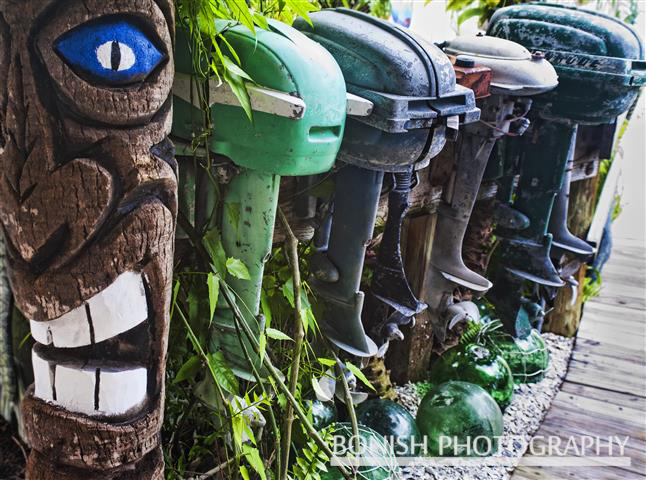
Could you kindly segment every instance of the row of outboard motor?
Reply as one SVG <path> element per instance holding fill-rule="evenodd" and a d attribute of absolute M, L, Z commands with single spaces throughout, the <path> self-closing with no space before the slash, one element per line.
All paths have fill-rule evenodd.
<path fill-rule="evenodd" d="M 224 250 L 247 265 L 251 279 L 228 278 L 248 325 L 258 334 L 264 327 L 259 308 L 264 264 L 271 251 L 281 176 L 298 176 L 298 187 L 306 190 L 332 176 L 334 194 L 306 197 L 297 212 L 315 222 L 310 284 L 322 309 L 317 319 L 324 335 L 338 348 L 363 358 L 383 352 L 389 341 L 401 337 L 401 328 L 427 307 L 441 330 L 470 313 L 467 302 L 454 303 L 452 292 L 459 286 L 478 296 L 488 293 L 509 333 L 519 337 L 529 334 L 534 307 L 522 296 L 528 282 L 556 288 L 564 284 L 550 257 L 564 253 L 584 258 L 594 254 L 593 247 L 570 233 L 566 226 L 569 187 L 577 125 L 611 123 L 631 105 L 646 77 L 643 48 L 637 34 L 624 23 L 593 11 L 547 4 L 528 4 L 503 8 L 494 13 L 486 35 L 459 37 L 438 47 L 391 23 L 349 9 L 330 9 L 311 14 L 309 20 L 299 18 L 290 26 L 271 20 L 268 29 L 253 33 L 240 25 L 222 25 L 222 50 L 234 49 L 243 70 L 255 81 L 247 86 L 254 120 L 250 121 L 230 87 L 213 79 L 204 87 L 195 81 L 188 40 L 180 31 L 177 40 L 173 135 L 180 161 L 180 199 L 182 211 L 202 231 L 214 220 L 220 228 Z M 418 173 L 441 152 L 447 141 L 455 142 L 453 173 L 444 187 L 432 244 L 429 298 L 417 298 L 405 275 L 400 244 L 403 223 Z M 492 281 L 466 267 L 462 258 L 462 243 L 485 171 L 498 162 L 496 217 L 500 256 Z M 240 377 L 252 378 L 229 307 L 222 301 L 216 308 L 212 341 L 217 344 Z M 366 248 L 373 236 L 379 201 L 387 190 L 388 213 L 370 283 L 370 295 L 389 312 L 385 316 L 366 315 L 361 287 Z M 204 124 L 203 102 L 208 103 L 213 130 L 208 141 L 209 153 L 189 146 Z M 456 73 L 480 72 L 477 92 L 456 82 Z M 223 167 L 235 173 L 221 186 L 211 181 Z M 212 177 L 195 164 L 195 156 L 209 159 Z"/>

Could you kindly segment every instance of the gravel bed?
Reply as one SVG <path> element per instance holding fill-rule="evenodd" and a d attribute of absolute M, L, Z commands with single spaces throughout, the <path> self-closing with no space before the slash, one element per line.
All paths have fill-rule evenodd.
<path fill-rule="evenodd" d="M 546 332 L 543 336 L 550 353 L 550 364 L 545 377 L 540 383 L 516 385 L 512 402 L 504 414 L 504 437 L 503 444 L 506 448 L 501 451 L 501 455 L 520 459 L 523 455 L 525 446 L 539 427 L 565 376 L 574 340 Z M 509 480 L 514 467 L 428 467 L 420 466 L 403 468 L 404 479 L 427 480 Z M 399 402 L 415 416 L 421 398 L 418 394 L 414 385 L 410 383 L 396 388 Z M 519 437 L 525 437 L 525 444 L 513 440 Z"/>

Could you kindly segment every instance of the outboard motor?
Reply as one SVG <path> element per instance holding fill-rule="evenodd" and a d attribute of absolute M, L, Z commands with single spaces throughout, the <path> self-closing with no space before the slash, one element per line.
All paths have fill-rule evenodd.
<path fill-rule="evenodd" d="M 193 132 L 201 132 L 204 114 L 193 105 L 201 95 L 210 99 L 214 130 L 208 141 L 209 148 L 217 163 L 229 167 L 234 173 L 231 180 L 224 186 L 220 204 L 218 194 L 196 195 L 194 221 L 199 221 L 198 210 L 216 212 L 221 228 L 222 244 L 227 256 L 242 260 L 249 272 L 250 279 L 241 279 L 228 275 L 226 280 L 235 292 L 242 314 L 254 333 L 259 336 L 264 327 L 259 311 L 264 265 L 271 251 L 281 175 L 295 176 L 315 174 L 331 170 L 343 137 L 347 100 L 343 76 L 336 62 L 326 50 L 290 26 L 270 20 L 268 30 L 257 29 L 255 34 L 242 25 L 232 25 L 224 34 L 227 42 L 235 51 L 243 68 L 257 84 L 248 86 L 253 116 L 252 124 L 228 85 L 214 80 L 208 81 L 208 92 L 197 92 L 191 76 L 194 72 L 185 32 L 179 32 L 177 43 L 173 133 L 176 143 L 188 156 L 180 157 L 180 171 L 185 170 L 181 182 L 180 206 L 187 209 L 192 199 L 186 196 L 186 185 L 201 181 L 212 190 L 216 189 L 200 166 L 195 179 L 186 178 L 192 171 L 193 158 L 185 143 L 191 143 Z M 254 381 L 251 368 L 243 352 L 232 311 L 220 295 L 213 322 L 215 327 L 211 341 L 220 348 L 236 375 Z M 247 351 L 252 354 L 253 348 L 247 344 Z M 204 153 L 200 162 L 205 163 Z M 204 200 L 208 205 L 199 205 Z"/>
<path fill-rule="evenodd" d="M 452 188 L 447 192 L 450 197 L 440 207 L 436 238 L 432 263 L 454 282 L 476 292 L 484 292 L 492 286 L 489 281 L 464 266 L 461 255 L 461 246 L 468 221 L 476 199 L 484 171 L 496 141 L 508 134 L 521 135 L 527 129 L 528 121 L 524 116 L 531 105 L 531 96 L 553 89 L 557 84 L 556 74 L 552 66 L 541 55 L 534 55 L 517 43 L 482 35 L 458 37 L 447 44 L 444 49 L 445 53 L 456 57 L 457 67 L 469 62 L 491 68 L 493 77 L 490 84 L 490 96 L 479 100 L 478 105 L 481 109 L 480 122 L 465 126 L 458 144 L 454 178 L 451 182 Z"/>
<path fill-rule="evenodd" d="M 397 324 L 404 323 L 427 307 L 413 295 L 404 273 L 400 248 L 401 226 L 407 208 L 414 170 L 424 167 L 443 147 L 448 137 L 455 137 L 460 119 L 464 124 L 477 120 L 479 113 L 471 90 L 456 85 L 454 73 L 446 56 L 435 46 L 392 24 L 360 12 L 342 8 L 325 10 L 310 15 L 311 24 L 298 18 L 293 25 L 327 48 L 340 65 L 345 78 L 347 91 L 373 103 L 373 111 L 363 116 L 349 114 L 339 160 L 329 238 L 318 240 L 319 251 L 314 261 L 315 278 L 310 283 L 326 307 L 319 320 L 323 331 L 336 346 L 357 356 L 373 356 L 377 351 L 376 343 L 365 334 L 361 319 L 364 297 L 360 285 L 366 247 L 372 236 L 384 174 L 394 175 L 394 187 L 389 194 L 389 212 L 371 286 L 372 294 L 393 309 Z M 366 326 L 380 343 L 386 340 L 382 331 L 383 323 L 370 317 Z"/>
<path fill-rule="evenodd" d="M 453 176 L 443 190 L 443 200 L 439 207 L 437 224 L 433 243 L 429 284 L 431 288 L 430 304 L 439 335 L 442 339 L 447 322 L 454 323 L 461 319 L 452 313 L 450 320 L 446 314 L 457 310 L 451 307 L 452 293 L 456 286 L 467 288 L 477 296 L 483 295 L 493 285 L 488 280 L 465 266 L 462 256 L 462 245 L 468 222 L 476 200 L 484 172 L 496 142 L 505 135 L 521 135 L 527 128 L 528 120 L 524 117 L 530 107 L 532 96 L 548 91 L 556 87 L 557 79 L 554 69 L 542 56 L 532 54 L 520 44 L 493 37 L 479 36 L 460 36 L 445 44 L 443 51 L 455 59 L 455 69 L 478 65 L 490 68 L 492 76 L 488 90 L 476 101 L 481 111 L 481 121 L 465 126 L 456 144 Z"/>
<path fill-rule="evenodd" d="M 520 232 L 502 232 L 500 280 L 490 294 L 510 333 L 521 336 L 528 331 L 521 304 L 512 291 L 521 292 L 523 279 L 551 287 L 560 287 L 564 283 L 550 260 L 551 244 L 561 251 L 585 258 L 595 252 L 592 247 L 569 232 L 566 225 L 569 187 L 577 125 L 611 123 L 632 104 L 646 79 L 646 64 L 641 40 L 633 29 L 617 19 L 589 10 L 542 3 L 503 7 L 492 16 L 487 34 L 517 42 L 534 52 L 539 51 L 553 64 L 559 77 L 559 86 L 554 90 L 536 97 L 532 111 L 532 127 L 519 143 L 516 151 L 522 167 L 513 207 L 529 217 L 530 225 Z"/>

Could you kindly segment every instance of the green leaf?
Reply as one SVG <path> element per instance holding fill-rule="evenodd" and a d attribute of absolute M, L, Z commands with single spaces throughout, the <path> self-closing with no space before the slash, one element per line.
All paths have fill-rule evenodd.
<path fill-rule="evenodd" d="M 186 380 L 191 379 L 200 371 L 201 367 L 201 363 L 199 355 L 195 355 L 191 357 L 181 366 L 172 383 L 174 385 L 182 381 Z"/>
<path fill-rule="evenodd" d="M 223 389 L 235 395 L 238 389 L 237 379 L 228 365 L 221 351 L 219 351 L 214 354 L 205 354 L 204 350 L 200 344 L 182 310 L 178 308 L 178 311 L 185 325 L 190 340 L 195 350 L 199 353 L 201 357 L 206 359 L 209 370 L 214 381 Z"/>
<path fill-rule="evenodd" d="M 247 460 L 251 466 L 256 472 L 260 476 L 261 480 L 267 480 L 267 476 L 265 472 L 265 465 L 260 457 L 260 453 L 257 448 L 253 447 L 250 445 L 242 445 L 242 452 Z"/>
<path fill-rule="evenodd" d="M 20 342 L 18 347 L 19 351 L 31 337 L 32 336 L 31 332 L 30 332 L 26 334 Z"/>
<path fill-rule="evenodd" d="M 223 247 L 219 230 L 216 227 L 206 232 L 203 238 L 203 244 L 210 256 L 213 267 L 216 273 L 223 277 L 226 273 L 226 254 Z"/>
<path fill-rule="evenodd" d="M 226 261 L 226 268 L 229 274 L 237 278 L 245 280 L 250 280 L 250 275 L 248 270 L 245 264 L 239 259 L 229 257 Z"/>
<path fill-rule="evenodd" d="M 308 1 L 302 0 L 286 0 L 286 5 L 295 12 L 306 20 L 311 27 L 312 23 L 309 17 L 309 12 L 318 10 L 318 7 L 314 5 Z"/>
<path fill-rule="evenodd" d="M 224 70 L 223 77 L 224 79 L 231 88 L 234 94 L 240 103 L 241 106 L 244 110 L 250 122 L 253 122 L 253 116 L 249 94 L 245 84 L 243 78 L 227 69 Z"/>
<path fill-rule="evenodd" d="M 313 312 L 311 308 L 309 308 L 304 311 L 305 315 L 303 318 L 304 330 L 307 335 L 310 325 L 312 325 L 316 326 L 316 320 Z"/>
<path fill-rule="evenodd" d="M 227 39 L 226 36 L 219 33 L 218 36 L 218 40 L 222 41 L 228 48 L 228 53 L 230 53 L 237 64 L 240 65 L 241 61 L 237 53 L 233 47 Z M 217 57 L 220 61 L 220 65 L 224 66 L 226 62 L 225 57 L 221 49 L 218 48 L 218 50 L 216 53 Z M 217 43 L 215 44 L 220 46 Z"/>
<path fill-rule="evenodd" d="M 291 307 L 293 308 L 295 307 L 293 281 L 291 277 L 281 286 L 281 291 L 283 295 L 288 301 Z"/>
<path fill-rule="evenodd" d="M 264 290 L 261 293 L 261 305 L 262 313 L 265 319 L 265 324 L 268 329 L 271 325 L 272 319 L 272 314 L 268 299 L 266 294 Z"/>
<path fill-rule="evenodd" d="M 219 290 L 220 282 L 219 278 L 217 274 L 209 273 L 207 277 L 207 281 L 209 300 L 209 308 L 210 312 L 209 321 L 209 327 L 213 320 L 214 315 L 219 295 Z"/>
<path fill-rule="evenodd" d="M 312 452 L 306 448 L 302 450 L 303 454 L 307 460 L 311 463 L 312 463 L 315 461 L 315 457 L 313 452 Z"/>
<path fill-rule="evenodd" d="M 254 33 L 255 33 L 255 29 L 251 12 L 245 0 L 227 0 L 227 3 L 232 11 L 235 19 L 236 19 Z"/>
<path fill-rule="evenodd" d="M 482 7 L 471 8 L 466 10 L 460 14 L 457 20 L 458 27 L 463 23 L 473 17 L 482 15 L 486 13 L 486 9 Z"/>
<path fill-rule="evenodd" d="M 309 327 L 313 319 L 315 323 L 314 317 L 307 293 L 306 292 L 302 284 L 300 293 L 301 301 L 301 307 L 300 316 L 303 326 L 306 335 L 308 333 Z"/>
<path fill-rule="evenodd" d="M 249 440 L 255 446 L 257 443 L 252 429 L 250 425 L 251 421 L 245 414 L 242 415 L 245 420 L 244 425 L 244 430 Z"/>
<path fill-rule="evenodd" d="M 180 283 L 179 280 L 176 280 L 173 289 L 171 308 L 170 315 L 170 319 L 172 320 L 174 313 L 178 295 L 180 287 Z M 23 342 L 25 341 L 24 339 Z"/>
<path fill-rule="evenodd" d="M 231 407 L 232 415 L 231 420 L 232 434 L 234 442 L 238 449 L 241 449 L 243 444 L 243 436 L 244 430 L 245 420 L 243 415 L 236 415 L 236 414 L 232 406 Z"/>
<path fill-rule="evenodd" d="M 345 364 L 348 369 L 349 370 L 363 383 L 372 390 L 376 392 L 375 388 L 365 376 L 361 370 L 357 367 L 348 361 Z"/>
<path fill-rule="evenodd" d="M 293 277 L 290 276 L 283 284 L 281 288 L 281 291 L 283 295 L 288 301 L 291 307 L 294 308 L 295 306 L 295 299 L 294 292 Z M 301 314 L 303 315 L 304 311 L 311 308 L 310 302 L 306 292 L 304 288 L 301 288 L 300 294 L 301 306 Z"/>
<path fill-rule="evenodd" d="M 242 464 L 239 468 L 240 473 L 243 480 L 250 480 L 250 477 L 247 468 L 243 465 Z"/>
<path fill-rule="evenodd" d="M 241 206 L 239 202 L 226 202 L 225 205 L 227 215 L 224 221 L 232 225 L 235 231 L 237 231 L 239 226 L 240 218 L 240 210 Z"/>
<path fill-rule="evenodd" d="M 253 82 L 252 78 L 237 64 L 230 59 L 226 56 L 223 56 L 223 65 L 229 72 L 247 80 Z"/>
<path fill-rule="evenodd" d="M 254 23 L 261 28 L 265 30 L 269 30 L 269 25 L 266 17 L 258 13 L 254 13 L 253 15 Z"/>
<path fill-rule="evenodd" d="M 316 359 L 322 364 L 329 367 L 333 367 L 336 365 L 336 361 L 332 359 L 324 358 L 320 357 Z"/>
<path fill-rule="evenodd" d="M 285 409 L 287 404 L 287 400 L 286 396 L 282 393 L 276 396 L 276 400 L 280 408 L 283 410 Z"/>
<path fill-rule="evenodd" d="M 218 350 L 218 352 L 208 354 L 207 357 L 209 369 L 214 379 L 220 386 L 224 390 L 235 395 L 238 390 L 238 383 L 235 375 L 229 366 L 222 352 Z"/>
<path fill-rule="evenodd" d="M 448 11 L 460 11 L 469 5 L 475 2 L 477 0 L 450 0 L 447 4 L 446 9 Z"/>
<path fill-rule="evenodd" d="M 267 328 L 266 331 L 266 335 L 270 338 L 277 340 L 287 340 L 294 341 L 289 336 L 280 331 L 276 329 L 271 328 Z"/>
<path fill-rule="evenodd" d="M 262 365 L 266 351 L 266 342 L 267 342 L 265 333 L 261 333 L 259 339 L 259 352 L 260 362 Z"/>
<path fill-rule="evenodd" d="M 247 461 L 252 468 L 258 473 L 262 480 L 266 480 L 266 475 L 264 465 L 260 456 L 258 449 L 246 444 L 242 448 L 243 453 L 245 456 Z"/>

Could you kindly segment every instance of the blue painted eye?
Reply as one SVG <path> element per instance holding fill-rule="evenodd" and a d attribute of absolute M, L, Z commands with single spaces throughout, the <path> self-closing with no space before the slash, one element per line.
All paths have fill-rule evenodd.
<path fill-rule="evenodd" d="M 71 68 L 91 81 L 112 86 L 122 86 L 143 81 L 161 62 L 166 57 L 153 43 L 145 32 L 131 21 L 119 17 L 85 23 L 62 35 L 55 43 L 54 49 Z"/>

